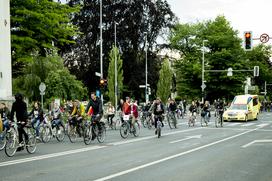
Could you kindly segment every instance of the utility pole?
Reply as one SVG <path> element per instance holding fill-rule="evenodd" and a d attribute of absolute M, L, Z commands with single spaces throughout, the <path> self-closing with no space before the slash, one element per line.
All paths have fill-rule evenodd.
<path fill-rule="evenodd" d="M 102 15 L 103 17 L 102 10 L 102 0 L 100 0 L 100 77 L 102 81 L 103 77 L 103 45 L 102 30 L 102 22 L 103 24 L 102 19 Z M 103 94 L 101 90 L 101 96 L 102 106 L 103 104 Z"/>
<path fill-rule="evenodd" d="M 117 112 L 117 105 L 118 93 L 117 95 L 118 89 L 118 80 L 117 80 L 118 78 L 117 73 L 118 75 L 117 68 L 117 42 L 116 38 L 117 40 L 116 35 L 117 35 L 116 28 L 117 23 L 115 21 L 114 24 L 114 37 L 115 51 L 114 49 L 115 55 L 115 109 Z"/>

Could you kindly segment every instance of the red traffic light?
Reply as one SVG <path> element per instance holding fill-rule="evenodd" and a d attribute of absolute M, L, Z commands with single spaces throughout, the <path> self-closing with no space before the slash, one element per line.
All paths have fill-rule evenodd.
<path fill-rule="evenodd" d="M 244 32 L 244 49 L 247 50 L 251 50 L 252 48 L 252 32 L 250 31 L 246 31 L 248 32 Z"/>

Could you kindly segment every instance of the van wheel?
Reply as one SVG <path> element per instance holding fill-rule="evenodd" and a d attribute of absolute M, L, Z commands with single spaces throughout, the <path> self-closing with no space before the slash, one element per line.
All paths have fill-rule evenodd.
<path fill-rule="evenodd" d="M 258 120 L 258 114 L 257 112 L 255 120 Z"/>

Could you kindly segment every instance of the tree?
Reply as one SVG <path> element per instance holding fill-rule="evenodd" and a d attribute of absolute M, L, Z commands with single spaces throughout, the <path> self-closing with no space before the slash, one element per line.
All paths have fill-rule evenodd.
<path fill-rule="evenodd" d="M 32 61 L 26 65 L 26 66 L 23 70 L 23 75 L 20 76 L 14 79 L 13 84 L 14 89 L 14 93 L 18 92 L 22 92 L 26 97 L 30 99 L 30 101 L 35 100 L 40 100 L 40 95 L 39 86 L 41 82 L 45 82 L 46 86 L 47 86 L 45 98 L 57 97 L 67 99 L 73 99 L 77 98 L 78 99 L 82 98 L 86 96 L 86 89 L 81 82 L 76 80 L 75 76 L 71 75 L 67 68 L 64 68 L 63 61 L 60 57 L 56 55 L 51 56 L 45 57 L 38 56 L 34 57 Z"/>
<path fill-rule="evenodd" d="M 47 98 L 51 98 L 53 97 L 68 100 L 80 99 L 81 100 L 87 96 L 87 90 L 82 83 L 83 82 L 78 81 L 74 75 L 71 75 L 68 69 L 64 68 L 64 69 L 57 70 L 55 71 L 51 71 L 45 81 L 45 83 L 47 86 L 46 96 Z"/>
<path fill-rule="evenodd" d="M 124 95 L 132 94 L 137 97 L 140 97 L 139 84 L 143 84 L 145 79 L 145 74 L 143 70 L 145 67 L 145 54 L 144 50 L 145 46 L 145 32 L 147 32 L 147 41 L 149 46 L 148 55 L 148 69 L 150 73 L 147 81 L 152 82 L 152 86 L 156 87 L 156 83 L 154 80 L 158 79 L 158 72 L 160 61 L 151 51 L 156 45 L 157 38 L 164 28 L 166 29 L 173 25 L 174 17 L 169 5 L 166 0 L 149 1 L 145 0 L 139 0 L 135 1 L 127 0 L 122 1 L 103 1 L 103 70 L 108 70 L 109 63 L 107 58 L 114 42 L 114 23 L 117 22 L 117 45 L 119 48 L 122 55 L 124 71 L 124 87 L 128 87 L 128 90 L 124 89 Z M 68 5 L 72 6 L 82 4 L 80 12 L 73 17 L 74 24 L 78 26 L 82 34 L 76 38 L 76 45 L 67 48 L 64 56 L 66 65 L 70 65 L 70 70 L 91 89 L 94 89 L 98 81 L 94 74 L 100 70 L 100 37 L 99 20 L 100 16 L 99 9 L 99 1 L 95 0 L 84 1 L 82 0 L 70 0 Z M 76 59 L 79 65 L 73 66 Z M 106 73 L 104 77 L 107 77 Z"/>
<path fill-rule="evenodd" d="M 118 95 L 117 100 L 119 100 L 121 93 L 122 95 L 123 87 L 123 71 L 121 55 L 120 55 L 118 50 L 117 48 L 113 46 L 112 51 L 111 49 L 109 60 L 110 58 L 110 62 L 108 70 L 108 85 L 110 103 L 111 101 L 115 106 L 115 57 L 116 55 L 117 65 L 117 79 L 118 91 Z"/>
<path fill-rule="evenodd" d="M 267 46 L 263 44 L 261 44 L 254 47 L 253 47 L 252 51 L 247 51 L 246 54 L 246 63 L 248 68 L 253 69 L 254 66 L 259 66 L 259 76 L 253 78 L 254 85 L 257 85 L 262 92 L 266 91 L 264 89 L 265 80 L 268 83 L 266 84 L 271 84 L 272 76 L 272 64 L 270 58 L 272 54 L 272 48 L 271 46 Z M 267 92 L 271 97 L 271 93 L 272 89 L 271 86 L 267 86 Z"/>
<path fill-rule="evenodd" d="M 219 16 L 214 19 L 216 20 L 211 20 L 204 22 L 190 25 L 188 24 L 178 24 L 172 31 L 170 36 L 171 46 L 172 48 L 176 48 L 183 53 L 182 59 L 177 61 L 175 65 L 177 76 L 177 84 L 178 94 L 181 96 L 188 95 L 192 98 L 201 97 L 201 83 L 202 61 L 202 46 L 203 40 L 207 40 L 205 46 L 209 50 L 205 52 L 205 70 L 225 70 L 231 67 L 235 70 L 245 69 L 246 65 L 244 52 L 241 46 L 241 40 L 238 36 L 238 32 L 234 30 L 224 16 Z M 206 87 L 205 92 L 208 99 L 215 99 L 225 96 L 227 98 L 243 92 L 242 86 L 247 74 L 240 72 L 235 72 L 232 77 L 227 77 L 226 72 L 210 73 L 206 71 L 205 74 Z"/>
<path fill-rule="evenodd" d="M 49 54 L 55 48 L 61 48 L 67 45 L 75 42 L 73 39 L 78 33 L 77 27 L 71 23 L 71 15 L 78 11 L 78 6 L 70 7 L 66 5 L 49 0 L 11 0 L 10 4 L 11 10 L 11 41 L 13 68 L 13 75 L 17 76 L 21 74 L 22 67 L 28 62 L 32 60 L 33 55 L 39 55 L 43 57 Z"/>
<path fill-rule="evenodd" d="M 166 58 L 163 63 L 162 67 L 159 74 L 159 79 L 157 87 L 157 94 L 156 92 L 157 97 L 160 97 L 163 103 L 166 103 L 171 93 L 172 78 L 173 74 L 173 73 L 170 67 L 169 61 Z"/>

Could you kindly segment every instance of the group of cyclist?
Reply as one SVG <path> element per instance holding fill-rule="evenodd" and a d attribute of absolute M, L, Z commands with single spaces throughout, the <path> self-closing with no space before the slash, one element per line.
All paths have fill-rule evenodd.
<path fill-rule="evenodd" d="M 34 102 L 32 110 L 28 114 L 27 109 L 27 105 L 23 98 L 22 94 L 15 94 L 15 101 L 12 105 L 10 112 L 8 108 L 5 103 L 0 103 L 0 114 L 2 122 L 1 126 L 3 130 L 1 131 L 8 131 L 12 122 L 14 122 L 14 115 L 16 115 L 18 133 L 19 143 L 22 143 L 24 138 L 26 145 L 28 142 L 28 135 L 25 131 L 24 127 L 29 123 L 35 130 L 35 135 L 37 139 L 40 139 L 40 125 L 45 121 L 44 116 L 44 112 L 39 102 Z M 77 100 L 73 101 L 72 105 L 66 107 L 69 115 L 68 122 L 70 124 L 77 126 L 77 127 L 82 126 L 82 122 L 83 118 L 87 115 L 92 116 L 93 119 L 97 121 L 99 128 L 99 120 L 102 118 L 103 112 L 101 100 L 97 97 L 93 91 L 91 94 L 91 98 L 89 102 L 86 107 L 82 103 Z M 48 115 L 50 115 L 52 128 L 56 126 L 58 130 L 59 124 L 63 126 L 63 122 L 61 121 L 61 117 L 63 110 L 61 110 L 59 105 L 55 102 L 54 106 Z M 23 146 L 17 149 L 17 151 L 23 150 Z"/>
<path fill-rule="evenodd" d="M 44 119 L 44 113 L 39 102 L 35 102 L 29 114 L 27 111 L 27 104 L 25 103 L 21 94 L 15 94 L 15 101 L 12 105 L 11 112 L 4 103 L 0 103 L 0 113 L 4 130 L 8 130 L 10 123 L 14 121 L 14 115 L 16 112 L 16 116 L 18 127 L 19 142 L 23 142 L 23 135 L 27 144 L 28 141 L 28 136 L 24 129 L 25 126 L 28 122 L 28 118 L 31 117 L 31 126 L 35 129 L 36 137 L 39 138 L 40 134 L 40 126 Z M 61 117 L 63 110 L 69 113 L 68 124 L 75 126 L 79 136 L 82 136 L 79 129 L 87 115 L 91 116 L 94 121 L 97 121 L 98 127 L 100 129 L 100 121 L 103 115 L 102 103 L 99 97 L 92 91 L 90 100 L 86 106 L 78 100 L 73 101 L 66 104 L 65 110 L 61 109 L 59 105 L 55 103 L 49 114 L 51 118 L 51 124 L 53 128 L 63 124 Z M 179 116 L 183 116 L 186 112 L 186 106 L 185 101 L 180 101 L 178 104 L 174 99 L 169 99 L 168 103 L 164 105 L 159 97 L 152 102 L 149 102 L 142 107 L 142 115 L 149 116 L 153 115 L 153 123 L 156 129 L 159 121 L 160 121 L 163 128 L 164 124 L 163 121 L 166 111 L 174 117 Z M 139 109 L 136 99 L 135 101 L 129 97 L 126 97 L 125 101 L 121 100 L 120 101 L 119 107 L 121 111 L 121 122 L 125 116 L 129 116 L 132 126 L 139 118 Z M 189 107 L 189 119 L 196 116 L 198 113 L 202 117 L 210 117 L 211 106 L 207 100 L 204 104 L 200 104 L 199 101 L 192 101 Z M 116 111 L 110 102 L 106 110 L 106 112 L 109 126 L 113 124 L 113 119 Z M 214 102 L 215 112 L 221 119 L 224 111 L 224 103 L 221 99 Z M 19 148 L 18 151 L 19 151 L 24 148 Z M 154 134 L 158 134 L 156 130 Z"/>

